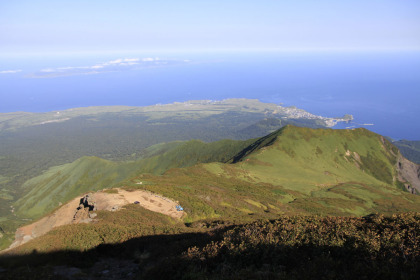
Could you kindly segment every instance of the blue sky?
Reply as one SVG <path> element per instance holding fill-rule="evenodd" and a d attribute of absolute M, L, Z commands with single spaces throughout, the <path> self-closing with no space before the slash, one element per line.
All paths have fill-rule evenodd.
<path fill-rule="evenodd" d="M 191 0 L 165 1 L 161 0 L 145 1 L 70 0 L 66 1 L 20 0 L 0 1 L 0 53 L 72 53 L 95 52 L 156 51 L 259 50 L 275 49 L 291 50 L 420 50 L 420 0 L 355 0 L 349 1 L 327 0 L 306 1 L 300 0 L 239 0 L 209 1 Z"/>

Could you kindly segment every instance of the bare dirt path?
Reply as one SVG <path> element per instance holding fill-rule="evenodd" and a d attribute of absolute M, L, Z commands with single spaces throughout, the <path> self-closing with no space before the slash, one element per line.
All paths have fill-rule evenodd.
<path fill-rule="evenodd" d="M 173 218 L 180 219 L 186 214 L 182 211 L 177 211 L 176 207 L 178 203 L 168 198 L 143 190 L 128 191 L 121 189 L 114 189 L 118 193 L 111 193 L 104 191 L 100 191 L 88 194 L 89 201 L 95 205 L 95 210 L 116 211 L 120 209 L 125 205 L 132 204 L 137 201 L 139 206 L 149 210 L 167 215 Z M 92 222 L 92 211 L 88 211 L 88 208 L 83 208 L 80 203 L 82 198 L 87 197 L 85 196 L 76 198 L 67 203 L 51 214 L 29 225 L 17 229 L 15 236 L 15 240 L 9 249 L 14 248 L 27 242 L 32 239 L 45 234 L 55 227 L 75 223 L 85 223 Z"/>

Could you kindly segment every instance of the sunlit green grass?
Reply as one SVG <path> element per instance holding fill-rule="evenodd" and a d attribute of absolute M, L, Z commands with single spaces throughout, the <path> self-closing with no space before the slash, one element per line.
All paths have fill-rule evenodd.
<path fill-rule="evenodd" d="M 209 143 L 196 140 L 163 144 L 151 147 L 144 154 L 144 158 L 137 161 L 127 162 L 114 162 L 95 157 L 84 157 L 68 164 L 52 167 L 41 175 L 27 181 L 23 186 L 28 192 L 14 204 L 20 217 L 38 218 L 58 207 L 60 203 L 64 203 L 83 193 L 112 187 L 119 183 L 140 173 L 146 173 L 161 174 L 170 168 L 190 166 L 201 162 L 226 161 L 252 141 L 241 141 L 225 140 Z"/>

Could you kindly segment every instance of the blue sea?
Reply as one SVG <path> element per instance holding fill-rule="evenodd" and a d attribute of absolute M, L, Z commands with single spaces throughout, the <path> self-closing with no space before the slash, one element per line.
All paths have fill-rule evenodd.
<path fill-rule="evenodd" d="M 354 122 L 340 127 L 350 126 L 365 127 L 375 132 L 397 139 L 420 140 L 420 52 L 401 52 L 305 53 L 277 52 L 256 53 L 235 52 L 220 53 L 168 53 L 164 54 L 138 53 L 59 56 L 0 56 L 0 112 L 26 111 L 33 112 L 42 112 L 87 106 L 110 105 L 121 105 L 142 106 L 200 99 L 215 100 L 230 98 L 252 98 L 288 106 L 296 106 L 312 113 L 328 117 L 337 117 L 346 114 L 354 115 Z"/>

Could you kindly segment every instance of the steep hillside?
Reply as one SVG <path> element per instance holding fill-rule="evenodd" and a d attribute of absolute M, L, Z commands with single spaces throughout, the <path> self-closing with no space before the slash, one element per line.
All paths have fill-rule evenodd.
<path fill-rule="evenodd" d="M 94 157 L 83 157 L 71 163 L 51 168 L 40 176 L 28 180 L 22 187 L 29 191 L 13 205 L 19 218 L 38 218 L 62 204 L 88 191 L 94 191 L 111 187 L 140 173 L 148 173 L 161 174 L 170 168 L 191 166 L 197 163 L 216 162 L 225 162 L 235 154 L 249 144 L 253 140 L 245 141 L 222 140 L 210 143 L 206 143 L 196 140 L 161 144 L 146 149 L 143 156 L 144 158 L 134 162 L 114 162 Z"/>
<path fill-rule="evenodd" d="M 419 166 L 403 158 L 396 147 L 383 137 L 364 129 L 343 130 L 315 129 L 287 126 L 264 137 L 246 142 L 219 142 L 208 144 L 196 141 L 173 145 L 160 154 L 159 147 L 152 148 L 147 152 L 154 157 L 147 158 L 149 171 L 161 172 L 158 162 L 162 161 L 167 168 L 184 165 L 188 167 L 170 169 L 159 175 L 133 170 L 132 177 L 112 184 L 125 192 L 146 191 L 179 203 L 185 211 L 181 221 L 151 213 L 143 205 L 128 205 L 118 212 L 97 211 L 97 223 L 76 224 L 59 227 L 12 250 L 7 254 L 18 254 L 36 251 L 43 254 L 52 251 L 69 249 L 76 250 L 90 250 L 96 259 L 102 254 L 109 255 L 111 251 L 99 245 L 127 242 L 134 238 L 133 243 L 156 239 L 160 253 L 164 244 L 179 253 L 189 247 L 220 240 L 217 232 L 205 233 L 208 228 L 219 228 L 224 231 L 226 226 L 282 217 L 287 220 L 291 216 L 304 216 L 309 218 L 296 218 L 301 226 L 293 228 L 297 235 L 308 233 L 306 229 L 302 233 L 301 228 L 313 229 L 314 223 L 320 226 L 320 230 L 330 227 L 336 228 L 340 235 L 361 236 L 357 224 L 370 229 L 371 223 L 354 219 L 340 218 L 313 219 L 308 216 L 365 216 L 374 213 L 389 215 L 408 212 L 420 212 L 420 196 L 408 192 L 404 185 L 417 186 L 419 182 L 418 172 Z M 202 258 L 206 260 L 211 251 L 223 257 L 227 253 L 227 260 L 239 268 L 229 250 L 220 250 L 217 242 L 203 249 L 191 248 L 187 253 L 193 264 Z M 121 245 L 121 255 L 139 260 L 140 264 L 147 265 L 151 248 L 144 245 L 136 247 Z M 385 226 L 393 237 L 403 223 L 411 233 L 418 225 L 418 215 L 407 215 L 400 218 L 392 217 L 392 228 Z M 119 164 L 105 162 L 92 164 L 91 173 L 103 166 L 111 179 L 115 168 L 124 168 Z M 365 249 L 370 252 L 378 249 L 372 235 L 368 234 L 369 245 Z M 248 244 L 253 251 L 259 245 L 245 235 L 239 235 L 246 239 L 240 244 Z M 168 256 L 153 252 L 153 267 Z M 385 243 L 378 246 L 390 254 L 388 258 L 393 258 L 393 243 L 389 246 Z M 247 235 L 247 228 L 255 228 L 255 232 L 263 232 L 268 225 L 243 227 Z M 412 237 L 402 236 L 396 238 L 406 246 Z M 316 233 L 311 240 L 320 246 L 325 245 Z M 51 182 L 58 178 L 59 171 L 50 170 Z M 372 232 L 382 233 L 382 219 L 379 223 Z M 61 257 L 72 263 L 65 251 Z M 413 251 L 408 252 L 413 258 L 418 258 L 418 254 Z M 230 249 L 235 251 L 244 249 L 231 245 Z M 19 207 L 20 211 L 29 203 L 30 199 Z M 408 267 L 411 274 L 416 275 L 416 270 Z M 264 247 L 260 253 L 273 251 Z M 399 262 L 403 260 L 401 255 L 395 256 Z M 283 234 L 276 229 L 272 234 Z M 305 245 L 291 243 L 292 247 Z M 344 238 L 336 244 L 341 246 Z M 243 229 L 238 227 L 233 234 Z M 143 267 L 146 274 L 151 271 Z M 77 171 L 77 164 L 71 167 Z M 308 256 L 315 256 L 312 250 Z M 216 259 L 215 266 L 221 266 Z M 158 268 L 152 272 L 159 274 Z M 307 267 L 309 272 L 314 267 Z M 377 253 L 372 255 L 375 260 Z M 41 255 L 48 259 L 48 255 Z"/>
<path fill-rule="evenodd" d="M 393 144 L 398 147 L 401 152 L 404 156 L 404 157 L 413 162 L 420 164 L 420 141 L 415 141 L 401 140 L 399 141 L 394 141 Z"/>
<path fill-rule="evenodd" d="M 381 136 L 364 129 L 348 130 L 333 130 L 286 127 L 256 141 L 232 158 L 231 164 L 214 163 L 196 166 L 185 169 L 170 170 L 162 176 L 141 175 L 137 180 L 144 180 L 150 183 L 140 187 L 160 192 L 183 203 L 190 219 L 195 220 L 203 218 L 218 218 L 228 216 L 267 216 L 285 213 L 298 213 L 332 215 L 365 215 L 376 212 L 389 213 L 401 211 L 420 211 L 419 197 L 409 194 L 404 186 L 404 182 L 413 185 L 418 185 L 419 177 L 406 175 L 398 165 L 402 158 L 397 149 Z M 134 189 L 139 187 L 130 182 L 125 183 Z M 410 168 L 419 168 L 411 163 Z"/>
<path fill-rule="evenodd" d="M 122 163 L 109 162 L 98 158 L 82 158 L 70 164 L 53 168 L 42 175 L 27 181 L 24 186 L 30 191 L 15 204 L 16 212 L 20 217 L 37 218 L 57 207 L 61 203 L 65 202 L 85 192 L 116 186 L 128 186 L 162 193 L 185 203 L 187 211 L 192 210 L 188 219 L 223 217 L 226 213 L 235 216 L 235 212 L 248 214 L 258 212 L 263 216 L 270 211 L 276 214 L 291 211 L 325 214 L 339 213 L 344 214 L 364 215 L 374 212 L 410 211 L 411 204 L 418 198 L 404 192 L 409 186 L 411 191 L 420 189 L 419 167 L 402 158 L 397 149 L 381 136 L 364 129 L 347 130 L 313 129 L 288 126 L 254 141 L 231 141 L 225 140 L 207 144 L 199 141 L 171 144 L 169 149 L 165 150 L 167 146 L 160 146 L 166 152 L 148 151 L 154 156 L 134 162 Z M 210 163 L 185 169 L 178 169 L 167 172 L 162 176 L 148 175 L 144 173 L 162 174 L 170 168 L 192 166 L 198 163 Z M 129 180 L 137 174 L 142 174 L 140 178 Z M 391 204 L 386 201 L 391 197 L 395 197 Z M 228 160 L 231 164 L 222 164 Z M 142 180 L 145 184 L 137 185 Z"/>
<path fill-rule="evenodd" d="M 395 167 L 399 156 L 398 150 L 383 137 L 365 129 L 345 130 L 336 130 L 314 129 L 288 126 L 256 141 L 233 158 L 233 163 L 242 162 L 241 167 L 262 180 L 269 182 L 275 182 L 279 179 L 284 185 L 286 177 L 296 182 L 312 181 L 321 184 L 334 184 L 352 180 L 352 181 L 365 180 L 374 183 L 375 179 L 387 184 L 394 184 L 396 173 Z M 289 186 L 295 190 L 299 186 L 295 184 Z"/>

